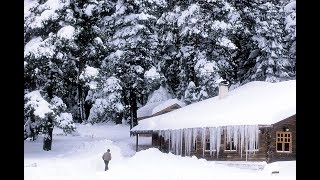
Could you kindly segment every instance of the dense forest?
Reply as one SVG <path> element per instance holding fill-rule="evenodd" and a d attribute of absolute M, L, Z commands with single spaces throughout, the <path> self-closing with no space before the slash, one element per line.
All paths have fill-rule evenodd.
<path fill-rule="evenodd" d="M 151 93 L 160 88 L 165 88 L 172 96 L 189 104 L 216 96 L 218 83 L 221 79 L 229 82 L 232 89 L 251 81 L 259 81 L 278 82 L 296 78 L 296 0 L 126 0 L 24 0 L 24 46 L 25 132 L 27 137 L 36 132 L 38 128 L 51 139 L 53 126 L 61 127 L 67 134 L 75 129 L 74 123 L 94 123 L 112 121 L 116 123 L 133 122 L 132 127 L 136 124 L 136 110 L 147 103 Z"/>

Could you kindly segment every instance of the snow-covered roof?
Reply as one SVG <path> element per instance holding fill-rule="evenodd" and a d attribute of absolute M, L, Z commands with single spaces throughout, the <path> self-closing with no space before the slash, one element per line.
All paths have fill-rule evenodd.
<path fill-rule="evenodd" d="M 152 115 L 153 115 L 171 106 L 176 104 L 180 106 L 181 107 L 185 106 L 185 103 L 182 102 L 175 98 L 176 99 L 170 99 L 166 101 L 164 101 L 158 105 L 154 107 L 152 111 Z"/>
<path fill-rule="evenodd" d="M 292 115 L 296 114 L 296 81 L 293 80 L 275 83 L 256 81 L 248 83 L 233 90 L 228 92 L 228 95 L 224 98 L 220 100 L 218 96 L 195 103 L 165 114 L 141 120 L 138 125 L 134 127 L 131 131 L 146 130 L 160 130 L 205 127 L 213 127 L 237 125 L 270 125 L 286 118 Z"/>
<path fill-rule="evenodd" d="M 173 106 L 171 105 L 177 104 L 182 107 L 186 105 L 185 104 L 177 99 L 171 99 L 167 100 L 150 103 L 142 107 L 137 110 L 137 116 L 138 118 L 142 117 L 146 117 L 151 116 L 163 110 L 168 107 Z"/>

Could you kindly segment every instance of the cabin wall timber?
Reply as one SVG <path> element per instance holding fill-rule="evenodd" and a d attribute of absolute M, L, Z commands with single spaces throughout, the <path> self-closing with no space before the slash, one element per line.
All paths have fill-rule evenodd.
<path fill-rule="evenodd" d="M 292 116 L 287 118 L 274 124 L 273 125 L 270 134 L 270 145 L 268 155 L 268 162 L 281 161 L 296 160 L 296 115 L 294 115 Z M 276 132 L 279 131 L 286 131 L 287 128 L 288 132 L 291 132 L 292 138 L 292 145 L 291 152 L 278 152 L 276 149 Z"/>
<path fill-rule="evenodd" d="M 203 149 L 200 135 L 198 135 L 196 143 L 196 148 L 192 147 L 190 154 L 191 156 L 195 156 L 199 158 L 204 158 L 208 160 L 218 160 L 241 161 L 265 161 L 269 163 L 271 162 L 278 161 L 296 160 L 296 115 L 287 118 L 269 126 L 259 126 L 259 149 L 255 151 L 246 152 L 244 146 L 241 153 L 239 148 L 235 151 L 226 151 L 225 148 L 226 144 L 225 140 L 225 136 L 224 132 L 221 136 L 221 142 L 218 157 L 216 151 L 213 151 L 211 156 L 209 151 L 205 151 L 203 154 Z M 292 143 L 290 152 L 278 152 L 276 149 L 276 132 L 280 131 L 286 131 L 291 132 L 292 136 Z M 163 152 L 169 153 L 169 142 L 165 141 L 163 137 L 159 137 L 158 134 L 152 134 L 152 145 L 159 148 Z M 186 156 L 185 152 L 184 141 L 183 139 L 182 146 L 182 156 Z M 209 136 L 207 133 L 207 138 Z"/>
<path fill-rule="evenodd" d="M 225 134 L 221 134 L 221 142 L 218 157 L 216 151 L 212 151 L 212 156 L 210 155 L 210 151 L 205 151 L 203 157 L 203 149 L 201 139 L 199 136 L 197 139 L 197 151 L 194 151 L 194 155 L 199 158 L 204 158 L 208 160 L 219 160 L 240 161 L 248 160 L 257 161 L 261 161 L 265 160 L 267 152 L 267 145 L 266 143 L 267 139 L 265 131 L 266 133 L 266 128 L 262 127 L 264 128 L 259 128 L 260 132 L 259 135 L 259 149 L 256 151 L 246 152 L 245 147 L 244 146 L 241 153 L 240 148 L 238 145 L 238 149 L 234 151 L 226 150 L 225 149 L 226 144 L 225 139 Z M 247 160 L 246 158 L 246 154 L 247 152 Z"/>
<path fill-rule="evenodd" d="M 246 158 L 246 153 L 245 148 L 244 146 L 242 152 L 242 156 L 241 156 L 239 147 L 239 145 L 237 150 L 235 151 L 225 151 L 225 136 L 224 132 L 221 136 L 221 142 L 218 157 L 216 151 L 213 151 L 211 156 L 209 151 L 205 151 L 203 154 L 203 149 L 200 135 L 197 136 L 196 147 L 197 148 L 193 147 L 192 148 L 190 155 L 193 156 L 193 155 L 199 158 L 204 158 L 208 160 L 220 160 L 243 161 L 248 160 L 257 161 L 262 161 L 266 160 L 268 149 L 267 151 L 268 146 L 267 141 L 268 143 L 268 136 L 269 136 L 268 132 L 269 127 L 262 127 L 258 129 L 260 130 L 259 134 L 259 150 L 255 151 L 248 152 L 247 156 L 247 160 Z M 152 139 L 153 145 L 153 146 L 158 147 L 163 152 L 169 152 L 169 143 L 168 141 L 164 141 L 164 137 L 160 137 L 156 134 L 154 134 Z M 184 150 L 185 150 L 184 144 L 184 140 L 183 138 L 182 147 L 182 156 L 185 156 Z M 209 135 L 207 135 L 207 138 L 209 138 Z"/>

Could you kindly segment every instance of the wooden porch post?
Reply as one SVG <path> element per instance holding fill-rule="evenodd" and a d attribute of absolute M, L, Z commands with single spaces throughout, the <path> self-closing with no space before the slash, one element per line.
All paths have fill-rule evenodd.
<path fill-rule="evenodd" d="M 136 152 L 138 152 L 138 136 L 139 134 L 137 132 L 136 137 Z"/>

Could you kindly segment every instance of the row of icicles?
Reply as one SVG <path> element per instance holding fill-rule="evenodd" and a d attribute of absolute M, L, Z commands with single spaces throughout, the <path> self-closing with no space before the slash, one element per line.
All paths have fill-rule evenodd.
<path fill-rule="evenodd" d="M 240 150 L 239 152 L 242 159 L 242 152 L 244 148 L 246 153 L 246 159 L 248 154 L 249 153 L 254 152 L 258 148 L 259 140 L 258 136 L 259 134 L 259 129 L 258 125 L 237 125 L 235 126 L 216 127 L 204 128 L 191 128 L 172 130 L 161 130 L 157 133 L 164 138 L 164 140 L 169 142 L 169 151 L 177 155 L 183 154 L 183 150 L 182 148 L 184 142 L 184 154 L 190 156 L 192 149 L 196 143 L 197 137 L 201 137 L 201 142 L 203 149 L 203 156 L 204 156 L 206 144 L 206 139 L 209 138 L 210 145 L 210 149 L 209 151 L 211 156 L 217 156 L 218 158 L 221 142 L 221 136 L 224 132 L 226 136 L 226 143 L 230 143 L 233 140 L 236 150 Z"/>

